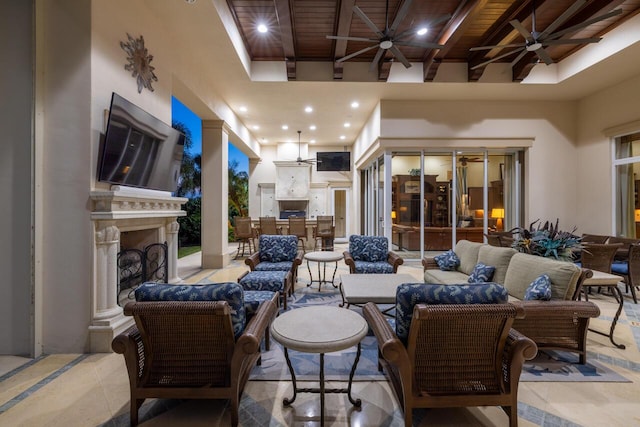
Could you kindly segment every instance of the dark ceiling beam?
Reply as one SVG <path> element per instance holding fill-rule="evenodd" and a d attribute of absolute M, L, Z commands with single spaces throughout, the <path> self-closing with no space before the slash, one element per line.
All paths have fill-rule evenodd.
<path fill-rule="evenodd" d="M 378 67 L 378 81 L 381 82 L 386 82 L 388 79 L 390 72 L 391 67 L 394 61 L 392 59 L 383 57 L 379 62 Z"/>
<path fill-rule="evenodd" d="M 442 58 L 444 58 L 454 46 L 457 41 L 462 37 L 464 32 L 473 20 L 477 14 L 488 2 L 488 0 L 469 0 L 460 4 L 458 8 L 441 32 L 439 37 L 436 43 L 446 46 L 441 49 L 434 49 L 428 50 L 426 55 L 423 58 L 423 81 L 433 81 Z"/>
<path fill-rule="evenodd" d="M 287 68 L 287 74 L 288 80 L 296 80 L 296 71 L 295 64 L 296 58 L 294 38 L 293 23 L 291 15 L 291 5 L 289 0 L 274 0 L 274 1 L 284 55 Z"/>
<path fill-rule="evenodd" d="M 349 33 L 353 16 L 353 8 L 355 4 L 355 0 L 345 0 L 340 2 L 340 8 L 337 19 L 337 23 L 334 34 L 338 36 L 345 37 L 349 36 Z M 348 42 L 345 40 L 334 40 L 334 46 L 333 77 L 336 81 L 342 79 L 344 62 L 336 62 L 336 60 L 346 56 Z"/>

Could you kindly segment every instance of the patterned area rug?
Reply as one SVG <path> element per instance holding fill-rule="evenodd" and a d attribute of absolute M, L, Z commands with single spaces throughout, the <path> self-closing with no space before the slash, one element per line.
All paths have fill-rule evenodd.
<path fill-rule="evenodd" d="M 631 382 L 597 361 L 587 358 L 587 364 L 583 365 L 578 364 L 576 355 L 564 352 L 540 352 L 535 359 L 525 364 L 521 378 L 522 382 Z M 250 380 L 268 380 L 273 381 L 290 380 L 291 376 L 285 360 L 283 349 L 275 340 L 271 340 L 271 350 L 263 353 L 261 366 L 256 366 L 250 376 Z M 324 285 L 320 293 L 315 285 L 312 287 L 298 288 L 288 303 L 288 310 L 311 305 L 339 305 L 342 301 L 339 291 L 331 286 Z M 353 381 L 367 381 L 386 380 L 385 375 L 377 370 L 377 343 L 374 336 L 369 335 L 361 342 L 361 354 Z M 325 354 L 325 379 L 330 380 L 347 381 L 356 353 L 356 346 L 343 351 Z M 298 381 L 317 381 L 319 374 L 319 355 L 294 351 L 290 351 L 289 355 Z M 358 307 L 351 306 L 354 311 L 361 311 Z"/>

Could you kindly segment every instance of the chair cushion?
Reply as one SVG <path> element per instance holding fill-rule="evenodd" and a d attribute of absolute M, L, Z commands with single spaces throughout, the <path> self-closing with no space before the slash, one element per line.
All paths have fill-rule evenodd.
<path fill-rule="evenodd" d="M 406 346 L 414 307 L 418 303 L 431 304 L 487 304 L 506 303 L 508 299 L 508 292 L 502 285 L 495 283 L 483 283 L 481 284 L 464 284 L 448 285 L 426 284 L 401 284 L 396 291 L 396 305 L 395 309 L 396 315 L 396 335 Z"/>
<path fill-rule="evenodd" d="M 428 269 L 424 271 L 423 277 L 426 284 L 453 284 L 464 283 L 468 281 L 468 275 L 463 273 L 459 271 L 444 271 L 437 269 Z"/>
<path fill-rule="evenodd" d="M 355 273 L 360 274 L 390 274 L 394 273 L 393 266 L 386 261 L 375 262 L 361 261 L 354 261 L 355 267 Z"/>
<path fill-rule="evenodd" d="M 271 291 L 249 290 L 245 290 L 244 293 L 244 304 L 247 322 L 254 316 L 258 309 L 261 304 L 266 301 L 270 301 L 274 299 L 275 292 Z"/>
<path fill-rule="evenodd" d="M 140 302 L 159 301 L 226 301 L 230 307 L 232 324 L 235 338 L 238 338 L 242 333 L 246 324 L 246 315 L 244 303 L 244 292 L 242 287 L 237 283 L 228 282 L 202 285 L 188 285 L 160 284 L 152 282 L 148 282 L 140 285 L 135 291 L 135 299 Z"/>
<path fill-rule="evenodd" d="M 298 240 L 295 235 L 260 235 L 259 240 L 259 257 L 261 262 L 272 262 L 293 261 L 297 254 L 297 244 Z"/>
<path fill-rule="evenodd" d="M 254 271 L 289 271 L 292 269 L 293 261 L 283 261 L 281 262 L 261 262 L 256 265 Z"/>
<path fill-rule="evenodd" d="M 611 272 L 614 274 L 624 275 L 628 275 L 629 273 L 628 261 L 614 261 L 611 266 Z"/>
<path fill-rule="evenodd" d="M 551 299 L 551 282 L 549 277 L 546 273 L 539 276 L 530 284 L 525 293 L 524 300 L 543 300 L 547 301 Z"/>
<path fill-rule="evenodd" d="M 510 261 L 512 256 L 518 252 L 515 249 L 506 247 L 498 247 L 487 245 L 483 245 L 478 252 L 478 258 L 477 262 L 496 267 L 491 281 L 503 284 Z"/>
<path fill-rule="evenodd" d="M 388 241 L 386 237 L 382 236 L 373 236 L 351 235 L 349 239 L 349 251 L 355 262 L 356 261 L 367 261 L 371 262 L 386 261 L 388 257 Z"/>
<path fill-rule="evenodd" d="M 437 263 L 440 270 L 447 271 L 452 271 L 457 269 L 460 265 L 460 260 L 457 256 L 453 250 L 449 250 L 441 254 L 434 257 L 434 261 Z"/>
<path fill-rule="evenodd" d="M 251 271 L 240 279 L 239 283 L 244 290 L 262 291 L 283 292 L 286 278 L 289 272 L 287 271 Z"/>
<path fill-rule="evenodd" d="M 474 268 L 471 274 L 468 279 L 468 283 L 481 283 L 490 282 L 492 279 L 495 271 L 495 267 L 486 265 L 482 263 L 478 263 Z"/>

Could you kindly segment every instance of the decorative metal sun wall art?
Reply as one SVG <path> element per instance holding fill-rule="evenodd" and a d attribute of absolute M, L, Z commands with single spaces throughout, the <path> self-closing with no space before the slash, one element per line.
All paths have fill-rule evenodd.
<path fill-rule="evenodd" d="M 125 70 L 130 71 L 132 75 L 137 81 L 138 92 L 141 93 L 144 87 L 153 92 L 152 81 L 159 81 L 153 71 L 156 68 L 150 65 L 154 55 L 150 55 L 144 45 L 144 40 L 142 34 L 137 40 L 127 33 L 128 42 L 120 42 L 120 46 L 127 54 L 127 59 L 128 63 L 124 66 Z"/>

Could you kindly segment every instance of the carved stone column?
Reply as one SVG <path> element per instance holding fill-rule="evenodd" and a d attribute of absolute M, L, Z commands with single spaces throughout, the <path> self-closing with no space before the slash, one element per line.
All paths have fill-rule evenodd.
<path fill-rule="evenodd" d="M 166 229 L 167 252 L 168 274 L 167 283 L 177 283 L 182 280 L 178 275 L 177 267 L 178 251 L 178 242 L 179 224 L 173 217 L 173 221 L 169 221 L 165 227 Z"/>

